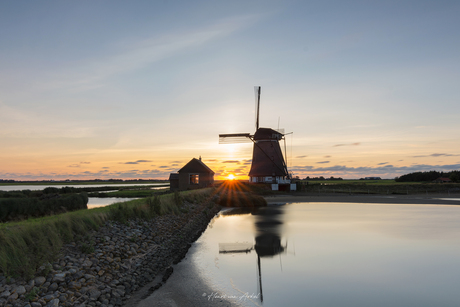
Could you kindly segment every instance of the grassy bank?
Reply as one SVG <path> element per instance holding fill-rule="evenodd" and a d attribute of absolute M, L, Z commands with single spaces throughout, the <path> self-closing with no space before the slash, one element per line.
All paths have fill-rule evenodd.
<path fill-rule="evenodd" d="M 91 253 L 93 251 L 91 245 L 81 243 L 89 241 L 88 234 L 90 230 L 96 230 L 108 220 L 114 220 L 122 222 L 126 222 L 131 219 L 151 219 L 161 215 L 187 213 L 187 209 L 183 206 L 184 202 L 205 204 L 209 202 L 232 206 L 241 206 L 245 204 L 254 204 L 263 205 L 267 204 L 261 197 L 252 195 L 247 191 L 240 190 L 234 187 L 212 188 L 161 195 L 114 204 L 109 206 L 72 212 L 40 218 L 35 218 L 20 222 L 0 224 L 0 272 L 6 276 L 21 276 L 29 278 L 36 274 L 38 268 L 47 269 L 46 264 L 52 262 L 57 258 L 64 243 L 71 242 L 76 242 L 83 252 Z"/>
<path fill-rule="evenodd" d="M 318 194 L 331 193 L 360 194 L 384 194 L 405 195 L 428 194 L 441 194 L 460 193 L 460 183 L 445 183 L 441 184 L 437 183 L 407 182 L 396 182 L 393 180 L 371 180 L 341 181 L 325 180 L 323 181 L 301 181 L 298 185 L 298 191 Z"/>

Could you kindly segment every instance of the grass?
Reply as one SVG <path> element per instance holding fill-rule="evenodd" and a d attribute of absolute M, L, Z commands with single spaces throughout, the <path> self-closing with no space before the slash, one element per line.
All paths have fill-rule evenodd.
<path fill-rule="evenodd" d="M 335 181 L 326 180 L 322 181 L 308 181 L 308 184 L 302 180 L 300 191 L 304 192 L 319 193 L 337 193 L 360 194 L 403 194 L 407 195 L 424 194 L 441 194 L 460 193 L 460 184 L 456 183 L 447 183 L 441 184 L 433 183 L 411 182 L 396 182 L 393 180 L 359 180 L 353 181 L 349 180 Z"/>
<path fill-rule="evenodd" d="M 80 242 L 80 250 L 85 253 L 94 253 L 94 247 L 88 235 L 89 230 L 96 230 L 108 220 L 116 220 L 124 222 L 134 218 L 150 219 L 158 215 L 171 214 L 179 214 L 187 212 L 183 205 L 184 200 L 194 203 L 210 200 L 213 189 L 206 189 L 194 191 L 156 196 L 114 204 L 109 206 L 77 211 L 39 218 L 34 218 L 19 222 L 12 222 L 0 224 L 0 272 L 6 276 L 32 278 L 39 268 L 45 264 L 53 262 L 58 256 L 63 244 L 71 242 Z"/>
<path fill-rule="evenodd" d="M 40 185 L 45 185 L 49 186 L 56 185 L 62 186 L 61 185 L 107 185 L 109 186 L 111 185 L 128 184 L 126 185 L 146 184 L 169 183 L 169 181 L 155 180 L 150 181 L 146 180 L 144 181 L 112 181 L 114 182 L 108 181 L 33 181 L 27 182 L 29 181 L 20 182 L 22 181 L 14 182 L 4 182 L 0 183 L 0 186 L 6 186 L 35 185 L 39 186 Z"/>
<path fill-rule="evenodd" d="M 121 197 L 125 198 L 144 197 L 148 197 L 152 196 L 156 194 L 161 194 L 167 192 L 169 192 L 169 186 L 168 188 L 162 189 L 154 189 L 156 190 L 149 189 L 127 190 L 122 190 L 110 192 L 97 192 L 89 193 L 88 196 L 91 197 Z"/>
<path fill-rule="evenodd" d="M 201 204 L 205 205 L 203 213 L 208 215 L 213 206 L 217 203 L 226 206 L 255 206 L 266 205 L 265 201 L 261 196 L 255 195 L 243 185 L 236 183 L 228 183 L 215 188 L 209 188 L 190 191 L 178 192 L 163 195 L 155 194 L 146 198 L 137 199 L 126 202 L 116 203 L 109 206 L 71 212 L 39 218 L 34 218 L 19 222 L 12 222 L 0 224 L 0 272 L 7 277 L 16 277 L 21 276 L 27 278 L 33 277 L 39 268 L 56 260 L 64 244 L 72 242 L 79 243 L 80 250 L 85 253 L 94 253 L 94 243 L 89 235 L 90 230 L 96 230 L 110 220 L 114 220 L 126 223 L 131 219 L 151 219 L 158 215 L 173 214 L 177 215 L 189 212 L 184 203 Z"/>
<path fill-rule="evenodd" d="M 109 217 L 108 213 L 101 210 L 79 210 L 81 211 L 72 212 L 59 215 L 27 220 L 22 222 L 12 223 L 5 223 L 0 226 L 0 271 L 6 276 L 23 276 L 29 278 L 33 276 L 39 267 L 45 263 L 53 261 L 58 255 L 64 243 L 73 241 L 78 235 L 82 235 L 86 233 L 91 229 L 96 229 L 104 223 Z"/>

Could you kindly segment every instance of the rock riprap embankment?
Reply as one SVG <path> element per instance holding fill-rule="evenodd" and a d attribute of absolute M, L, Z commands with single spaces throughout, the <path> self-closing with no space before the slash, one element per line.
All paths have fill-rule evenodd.
<path fill-rule="evenodd" d="M 151 220 L 130 220 L 124 223 L 109 221 L 97 231 L 90 232 L 84 241 L 65 245 L 58 260 L 43 267 L 43 273 L 28 281 L 0 276 L 0 306 L 40 307 L 45 306 L 121 306 L 136 290 L 150 282 L 160 273 L 184 257 L 192 241 L 196 240 L 205 229 L 212 218 L 219 210 L 218 205 L 192 204 L 186 203 L 183 207 L 187 213 L 176 215 L 170 214 L 156 217 Z"/>

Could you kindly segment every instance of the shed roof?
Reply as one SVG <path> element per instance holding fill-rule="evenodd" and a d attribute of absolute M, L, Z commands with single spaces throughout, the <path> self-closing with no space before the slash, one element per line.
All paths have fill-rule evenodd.
<path fill-rule="evenodd" d="M 189 161 L 186 165 L 179 170 L 178 173 L 207 173 L 214 174 L 214 172 L 200 160 L 193 158 L 193 159 Z"/>
<path fill-rule="evenodd" d="M 178 180 L 179 178 L 179 174 L 177 173 L 170 173 L 169 181 L 170 180 Z"/>

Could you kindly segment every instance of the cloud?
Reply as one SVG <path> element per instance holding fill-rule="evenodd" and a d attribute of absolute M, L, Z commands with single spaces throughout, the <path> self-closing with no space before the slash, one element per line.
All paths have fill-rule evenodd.
<path fill-rule="evenodd" d="M 383 162 L 381 163 L 376 164 L 378 165 L 384 165 L 389 163 L 387 162 Z"/>
<path fill-rule="evenodd" d="M 149 163 L 154 161 L 148 160 L 138 160 L 136 161 L 124 162 L 120 162 L 120 164 L 134 164 L 145 163 Z"/>
<path fill-rule="evenodd" d="M 319 164 L 326 164 L 331 162 L 329 161 L 322 161 L 318 162 L 315 163 Z"/>
<path fill-rule="evenodd" d="M 460 169 L 460 162 L 459 164 L 441 165 L 435 165 L 417 164 L 409 166 L 399 166 L 387 165 L 375 167 L 349 167 L 342 165 L 337 165 L 326 167 L 304 166 L 294 166 L 289 170 L 295 173 L 294 174 L 302 177 L 314 175 L 330 175 L 348 178 L 356 178 L 368 176 L 374 176 L 378 175 L 385 178 L 392 178 L 406 174 L 415 172 L 419 172 L 435 170 L 440 171 L 448 171 Z"/>
<path fill-rule="evenodd" d="M 330 158 L 331 156 L 330 155 L 326 155 L 326 156 L 323 157 L 325 158 Z"/>
<path fill-rule="evenodd" d="M 74 67 L 74 71 L 71 75 L 68 71 L 60 73 L 60 78 L 48 81 L 39 87 L 46 89 L 53 89 L 57 87 L 63 88 L 72 88 L 78 91 L 84 91 L 102 87 L 106 79 L 116 75 L 122 74 L 144 68 L 151 64 L 159 62 L 191 49 L 199 47 L 208 43 L 227 36 L 252 24 L 257 21 L 259 15 L 246 14 L 241 16 L 236 16 L 220 20 L 211 25 L 208 25 L 201 28 L 186 28 L 179 31 L 162 32 L 162 36 L 154 36 L 133 41 L 122 41 L 118 43 L 121 48 L 114 48 L 115 52 L 96 59 L 78 67 Z"/>
<path fill-rule="evenodd" d="M 357 143 L 345 144 L 337 144 L 332 147 L 348 146 L 357 146 L 361 144 L 360 142 L 355 142 Z"/>
<path fill-rule="evenodd" d="M 91 162 L 80 162 L 80 164 L 91 164 Z"/>
<path fill-rule="evenodd" d="M 222 161 L 222 163 L 234 163 L 238 164 L 241 162 L 238 160 L 225 160 L 227 161 Z"/>
<path fill-rule="evenodd" d="M 298 159 L 305 158 L 307 157 L 307 155 L 303 155 L 301 156 L 297 156 L 294 158 L 300 158 Z"/>
<path fill-rule="evenodd" d="M 459 154 L 455 154 L 439 153 L 434 153 L 430 155 L 425 155 L 413 156 L 413 158 L 430 157 L 439 157 L 443 156 L 445 157 L 456 156 L 460 156 Z"/>

